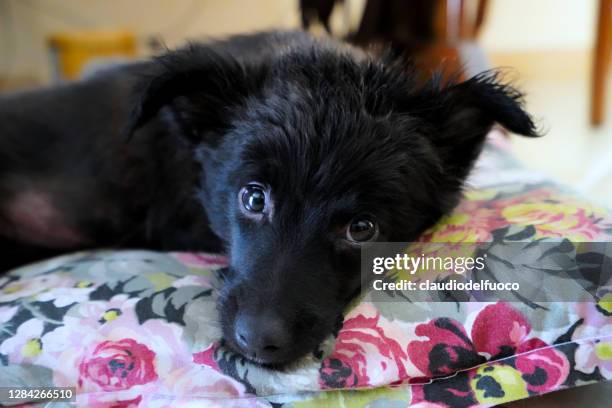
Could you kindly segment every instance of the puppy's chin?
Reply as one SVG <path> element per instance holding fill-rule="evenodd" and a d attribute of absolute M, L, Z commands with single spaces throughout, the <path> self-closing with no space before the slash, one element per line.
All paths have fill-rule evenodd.
<path fill-rule="evenodd" d="M 298 367 L 305 361 L 314 358 L 316 354 L 322 354 L 318 351 L 319 347 L 316 347 L 314 353 L 312 350 L 292 353 L 291 355 L 282 357 L 277 359 L 265 359 L 245 353 L 240 347 L 225 339 L 223 339 L 221 345 L 230 352 L 240 355 L 242 357 L 250 363 L 269 369 L 281 371 L 286 371 L 290 370 L 294 367 Z"/>

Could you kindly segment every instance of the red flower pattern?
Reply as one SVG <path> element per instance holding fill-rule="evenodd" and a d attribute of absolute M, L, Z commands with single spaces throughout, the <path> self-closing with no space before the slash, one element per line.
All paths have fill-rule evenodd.
<path fill-rule="evenodd" d="M 105 341 L 97 345 L 92 352 L 83 359 L 79 365 L 79 388 L 98 389 L 104 391 L 112 391 L 128 389 L 135 385 L 144 384 L 156 380 L 157 376 L 154 363 L 155 353 L 146 346 L 131 339 L 124 339 L 117 341 Z"/>
<path fill-rule="evenodd" d="M 487 306 L 479 312 L 472 326 L 470 340 L 462 324 L 448 318 L 439 318 L 417 326 L 415 333 L 428 339 L 412 341 L 408 347 L 408 355 L 416 366 L 430 377 L 449 375 L 458 371 L 473 368 L 487 361 L 492 361 L 491 370 L 495 367 L 506 367 L 519 375 L 524 383 L 524 393 L 539 394 L 557 389 L 566 380 L 569 370 L 569 363 L 565 355 L 536 337 L 528 338 L 531 327 L 523 315 L 505 303 L 501 302 L 496 304 Z M 471 369 L 469 373 L 463 372 L 452 381 L 435 381 L 430 384 L 413 386 L 413 403 L 432 402 L 452 406 L 469 406 L 481 402 L 469 382 L 481 375 Z M 491 375 L 488 381 L 497 389 L 484 395 L 506 395 L 502 385 L 496 383 Z M 435 396 L 435 400 L 431 400 L 428 396 Z M 478 383 L 486 386 L 487 382 Z"/>

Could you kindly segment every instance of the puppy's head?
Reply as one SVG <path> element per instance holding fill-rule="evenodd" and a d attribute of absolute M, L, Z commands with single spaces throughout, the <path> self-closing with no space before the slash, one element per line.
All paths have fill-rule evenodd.
<path fill-rule="evenodd" d="M 359 59 L 327 49 L 299 49 L 259 63 L 241 62 L 203 47 L 191 47 L 157 59 L 162 72 L 148 84 L 131 126 L 138 127 L 160 111 L 171 129 L 192 143 L 195 157 L 202 165 L 201 183 L 194 188 L 216 234 L 226 242 L 230 263 L 219 298 L 219 310 L 226 344 L 254 361 L 273 365 L 287 363 L 313 350 L 336 327 L 348 302 L 360 289 L 360 249 L 375 241 L 412 241 L 457 203 L 463 183 L 492 125 L 497 122 L 516 133 L 535 137 L 534 124 L 520 106 L 520 93 L 499 82 L 494 74 L 486 73 L 462 83 L 441 85 L 436 80 L 418 88 L 402 68 L 376 60 Z"/>

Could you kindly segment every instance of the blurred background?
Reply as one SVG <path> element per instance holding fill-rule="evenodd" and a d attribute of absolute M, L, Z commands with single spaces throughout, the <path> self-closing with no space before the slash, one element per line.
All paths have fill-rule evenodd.
<path fill-rule="evenodd" d="M 526 94 L 528 108 L 547 132 L 546 137 L 536 140 L 512 139 L 519 157 L 528 167 L 553 177 L 584 193 L 612 209 L 612 101 L 610 96 L 609 63 L 612 46 L 612 0 L 283 0 L 0 0 L 0 92 L 8 92 L 78 78 L 86 72 L 109 62 L 143 57 L 161 52 L 165 46 L 173 48 L 191 39 L 215 38 L 229 34 L 268 29 L 305 27 L 321 36 L 325 33 L 366 46 L 392 44 L 396 50 L 410 54 L 426 76 L 442 64 L 451 69 L 464 67 L 468 75 L 493 67 L 512 67 L 508 75 Z"/>

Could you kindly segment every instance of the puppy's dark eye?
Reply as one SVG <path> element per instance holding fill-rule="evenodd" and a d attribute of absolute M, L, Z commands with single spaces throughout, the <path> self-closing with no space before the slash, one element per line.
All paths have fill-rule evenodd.
<path fill-rule="evenodd" d="M 248 185 L 242 189 L 241 198 L 242 204 L 247 211 L 254 213 L 262 213 L 266 206 L 266 197 L 264 189 L 258 185 Z"/>
<path fill-rule="evenodd" d="M 358 216 L 353 219 L 348 226 L 346 235 L 348 240 L 355 242 L 365 242 L 370 241 L 376 238 L 378 234 L 378 226 L 376 222 L 370 218 L 365 216 Z"/>

